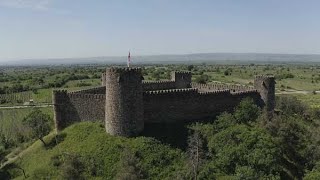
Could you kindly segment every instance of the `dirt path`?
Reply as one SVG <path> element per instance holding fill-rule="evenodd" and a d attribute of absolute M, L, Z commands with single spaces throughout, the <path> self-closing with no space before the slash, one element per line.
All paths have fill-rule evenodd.
<path fill-rule="evenodd" d="M 312 91 L 298 90 L 284 90 L 286 91 L 282 91 L 275 94 L 309 94 L 314 93 Z M 315 91 L 316 93 L 320 93 L 320 91 Z"/>
<path fill-rule="evenodd" d="M 29 108 L 33 107 L 38 108 L 51 107 L 54 105 L 50 104 L 45 104 L 47 105 L 41 105 L 29 106 L 31 105 L 27 106 L 22 106 L 24 105 L 18 106 L 5 106 L 1 107 L 0 105 L 0 109 L 18 109 Z"/>

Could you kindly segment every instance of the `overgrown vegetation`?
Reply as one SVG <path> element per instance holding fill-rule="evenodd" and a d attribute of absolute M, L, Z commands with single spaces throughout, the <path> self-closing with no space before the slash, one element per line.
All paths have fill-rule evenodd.
<path fill-rule="evenodd" d="M 46 147 L 46 144 L 44 140 L 43 139 L 44 136 L 48 134 L 51 130 L 52 125 L 50 124 L 52 121 L 52 120 L 49 115 L 44 113 L 40 110 L 38 109 L 36 109 L 29 114 L 23 119 L 23 124 L 28 130 L 31 138 L 34 138 L 39 139 Z"/>
<path fill-rule="evenodd" d="M 20 155 L 20 160 L 15 161 L 14 166 L 24 170 L 27 178 L 32 179 L 54 178 L 71 179 L 89 179 L 94 178 L 111 179 L 115 178 L 120 179 L 218 179 L 222 178 L 229 179 L 320 179 L 320 141 L 319 130 L 320 114 L 319 110 L 310 109 L 295 98 L 287 96 L 278 98 L 277 105 L 278 112 L 270 119 L 265 112 L 254 105 L 252 99 L 246 99 L 240 103 L 233 113 L 223 113 L 210 123 L 197 123 L 189 125 L 190 132 L 187 149 L 177 149 L 164 144 L 152 138 L 142 137 L 132 138 L 114 137 L 106 134 L 103 126 L 97 123 L 85 122 L 72 125 L 57 135 L 52 133 L 44 139 L 48 147 L 42 146 L 40 141 L 34 144 Z M 24 177 L 23 170 L 4 168 L 13 177 L 20 179 Z"/>
<path fill-rule="evenodd" d="M 215 179 L 222 176 L 230 178 L 259 179 L 300 179 L 304 177 L 315 177 L 319 178 L 317 166 L 320 160 L 320 139 L 317 133 L 320 130 L 319 125 L 320 120 L 319 111 L 311 110 L 292 97 L 286 97 L 278 99 L 278 106 L 280 113 L 271 119 L 267 118 L 265 113 L 259 113 L 258 107 L 254 105 L 248 100 L 242 101 L 233 114 L 225 113 L 219 116 L 213 124 L 196 124 L 191 128 L 202 134 L 207 144 L 209 155 L 199 174 L 199 178 L 208 179 Z"/>

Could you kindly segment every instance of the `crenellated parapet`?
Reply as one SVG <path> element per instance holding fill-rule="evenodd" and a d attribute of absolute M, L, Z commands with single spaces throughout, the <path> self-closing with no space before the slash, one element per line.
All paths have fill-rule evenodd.
<path fill-rule="evenodd" d="M 214 90 L 216 91 L 205 92 L 201 92 L 198 94 L 203 95 L 229 95 L 230 94 L 230 90 Z"/>
<path fill-rule="evenodd" d="M 174 83 L 174 81 L 166 80 L 161 80 L 157 81 L 142 81 L 142 83 L 143 85 L 148 84 L 157 84 L 170 83 Z"/>
<path fill-rule="evenodd" d="M 147 95 L 162 95 L 160 94 L 167 95 L 177 95 L 186 94 L 184 95 L 196 94 L 198 93 L 198 89 L 194 88 L 188 88 L 186 89 L 177 89 L 163 90 L 151 91 L 147 91 L 142 94 Z"/>
<path fill-rule="evenodd" d="M 70 98 L 85 98 L 89 100 L 92 99 L 104 99 L 106 96 L 103 94 L 81 94 L 73 93 L 69 93 L 68 96 Z"/>
<path fill-rule="evenodd" d="M 106 75 L 107 75 L 111 73 L 120 73 L 118 74 L 125 73 L 141 73 L 142 71 L 142 69 L 140 68 L 134 68 L 128 67 L 124 68 L 120 67 L 122 68 L 118 67 L 110 67 L 112 68 L 107 68 L 106 71 Z"/>
<path fill-rule="evenodd" d="M 99 87 L 90 88 L 86 89 L 73 91 L 69 92 L 69 94 L 105 94 L 105 88 L 107 87 L 103 86 L 99 86 Z"/>
<path fill-rule="evenodd" d="M 254 89 L 252 90 L 243 91 L 231 92 L 231 94 L 236 95 L 245 95 L 254 93 L 258 93 L 258 91 Z"/>
<path fill-rule="evenodd" d="M 142 82 L 143 90 L 143 91 L 160 90 L 171 89 L 175 89 L 175 82 L 173 81 L 144 81 Z"/>
<path fill-rule="evenodd" d="M 254 90 L 254 87 L 247 86 L 243 85 L 228 85 L 219 83 L 209 84 L 192 83 L 191 82 L 191 86 L 194 88 L 199 88 L 199 90 L 203 91 L 207 91 L 224 90 L 241 91 Z"/>
<path fill-rule="evenodd" d="M 52 94 L 56 96 L 62 96 L 67 94 L 68 93 L 67 90 L 55 90 L 51 91 L 54 92 Z"/>

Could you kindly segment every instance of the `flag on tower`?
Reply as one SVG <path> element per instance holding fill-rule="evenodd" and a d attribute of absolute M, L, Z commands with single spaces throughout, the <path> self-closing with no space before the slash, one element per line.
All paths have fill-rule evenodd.
<path fill-rule="evenodd" d="M 130 67 L 131 58 L 130 51 L 129 52 L 128 57 L 127 66 Z"/>

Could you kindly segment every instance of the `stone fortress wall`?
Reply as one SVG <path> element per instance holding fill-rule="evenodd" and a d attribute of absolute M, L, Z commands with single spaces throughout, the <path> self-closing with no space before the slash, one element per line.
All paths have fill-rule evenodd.
<path fill-rule="evenodd" d="M 143 80 L 141 69 L 137 68 L 109 68 L 102 75 L 101 84 L 102 86 L 94 88 L 71 92 L 61 91 L 54 91 L 53 96 L 56 129 L 60 130 L 75 122 L 88 121 L 96 121 L 105 122 L 106 131 L 112 135 L 129 136 L 136 136 L 144 130 L 144 123 L 165 123 L 194 121 L 213 117 L 225 111 L 232 111 L 239 103 L 244 98 L 251 97 L 258 106 L 263 107 L 265 106 L 269 112 L 273 111 L 275 103 L 275 79 L 271 76 L 257 76 L 254 81 L 254 87 L 235 85 L 212 84 L 208 85 L 191 83 L 191 72 L 172 72 L 172 80 L 151 82 Z"/>

